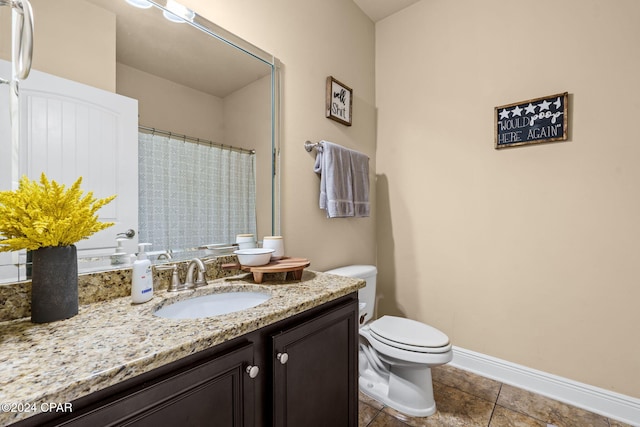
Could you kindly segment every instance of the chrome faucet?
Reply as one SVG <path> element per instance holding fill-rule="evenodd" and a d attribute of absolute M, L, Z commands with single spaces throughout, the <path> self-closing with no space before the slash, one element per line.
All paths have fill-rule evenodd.
<path fill-rule="evenodd" d="M 199 286 L 203 286 L 207 285 L 205 274 L 206 270 L 204 264 L 200 258 L 195 258 L 190 261 L 188 267 L 184 285 L 186 289 L 187 288 L 194 288 Z M 198 270 L 197 277 L 194 283 L 194 273 L 197 265 Z"/>

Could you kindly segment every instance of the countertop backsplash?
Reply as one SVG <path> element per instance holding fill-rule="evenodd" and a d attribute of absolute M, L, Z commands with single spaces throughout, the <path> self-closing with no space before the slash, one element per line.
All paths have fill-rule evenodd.
<path fill-rule="evenodd" d="M 80 274 L 78 278 L 79 294 L 79 304 L 84 305 L 116 298 L 130 296 L 131 292 L 132 272 L 132 266 L 127 266 L 121 268 L 105 271 Z M 31 280 L 0 285 L 0 322 L 18 319 L 30 316 L 31 300 Z M 237 275 L 240 271 L 236 269 L 223 269 L 221 265 L 238 262 L 234 255 L 216 257 L 213 261 L 206 262 L 206 279 L 210 280 Z M 154 290 L 166 290 L 170 283 L 172 275 L 171 270 L 161 270 L 154 268 Z M 187 271 L 188 261 L 177 262 L 180 277 L 183 282 Z"/>

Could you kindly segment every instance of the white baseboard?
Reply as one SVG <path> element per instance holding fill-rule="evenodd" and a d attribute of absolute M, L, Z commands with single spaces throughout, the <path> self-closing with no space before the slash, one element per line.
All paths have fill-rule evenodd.
<path fill-rule="evenodd" d="M 640 427 L 640 399 L 635 398 L 578 382 L 479 353 L 453 346 L 454 356 L 451 365 L 458 368 L 551 398 L 634 426 Z"/>

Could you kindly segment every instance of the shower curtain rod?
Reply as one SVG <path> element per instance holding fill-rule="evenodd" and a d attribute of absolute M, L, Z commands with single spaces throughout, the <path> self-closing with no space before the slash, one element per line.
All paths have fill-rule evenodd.
<path fill-rule="evenodd" d="M 139 125 L 138 129 L 145 132 L 153 134 L 160 134 L 164 135 L 178 139 L 182 139 L 183 141 L 188 142 L 187 141 L 200 144 L 207 145 L 224 149 L 228 149 L 232 151 L 237 151 L 243 153 L 254 154 L 257 152 L 252 149 L 247 149 L 239 147 L 236 147 L 198 138 L 185 135 L 179 134 L 173 132 L 161 130 L 155 128 Z"/>

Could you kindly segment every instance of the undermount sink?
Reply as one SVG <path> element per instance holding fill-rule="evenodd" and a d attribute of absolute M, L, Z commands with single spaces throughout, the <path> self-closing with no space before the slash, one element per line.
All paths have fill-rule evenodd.
<path fill-rule="evenodd" d="M 203 318 L 221 315 L 243 310 L 254 307 L 268 300 L 272 296 L 262 292 L 243 291 L 241 292 L 232 292 L 216 293 L 195 297 L 170 304 L 163 307 L 156 311 L 154 315 L 159 317 L 171 319 L 192 319 Z"/>

